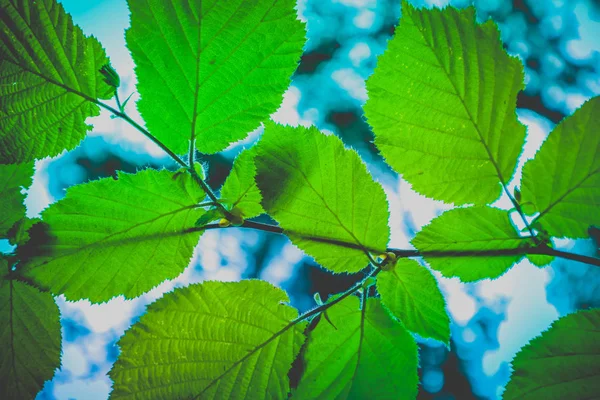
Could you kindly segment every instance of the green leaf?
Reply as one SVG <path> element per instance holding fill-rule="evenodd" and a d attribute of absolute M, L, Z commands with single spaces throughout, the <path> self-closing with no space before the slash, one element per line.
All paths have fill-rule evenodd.
<path fill-rule="evenodd" d="M 303 332 L 305 322 L 290 326 L 290 321 L 297 317 L 297 311 L 286 304 L 289 300 L 285 292 L 264 281 L 248 280 L 234 283 L 208 282 L 187 287 L 168 294 L 149 307 L 148 312 L 120 339 L 121 354 L 110 373 L 114 383 L 111 399 L 164 399 L 168 398 L 221 399 L 285 399 L 289 391 L 288 372 L 305 339 Z"/>
<path fill-rule="evenodd" d="M 304 25 L 296 19 L 295 0 L 197 0 L 184 2 L 173 0 L 128 0 L 131 13 L 131 26 L 126 35 L 127 44 L 135 62 L 138 81 L 137 89 L 141 96 L 138 107 L 151 132 L 177 154 L 188 150 L 190 138 L 195 138 L 198 149 L 204 153 L 214 153 L 222 150 L 231 143 L 243 138 L 277 109 L 290 82 L 290 77 L 297 67 L 305 40 Z"/>
<path fill-rule="evenodd" d="M 86 117 L 99 115 L 99 107 L 88 100 L 105 99 L 111 98 L 115 90 L 105 82 L 100 72 L 101 67 L 109 62 L 101 45 L 94 37 L 86 37 L 78 26 L 74 25 L 71 17 L 56 0 L 0 0 L 0 163 L 19 163 L 58 154 L 65 149 L 72 149 L 81 141 L 91 127 L 85 123 Z"/>
<path fill-rule="evenodd" d="M 108 178 L 70 188 L 65 198 L 52 205 L 42 213 L 43 224 L 35 225 L 30 232 L 32 245 L 25 248 L 22 252 L 24 256 L 30 256 L 24 273 L 42 286 L 49 288 L 54 294 L 63 293 L 71 300 L 87 298 L 94 302 L 101 302 L 122 294 L 127 298 L 133 298 L 149 290 L 164 280 L 176 277 L 187 267 L 201 232 L 193 230 L 195 221 L 205 212 L 195 206 L 206 196 L 189 174 L 166 171 L 145 170 L 134 174 L 119 173 L 118 180 Z"/>
<path fill-rule="evenodd" d="M 600 143 L 598 132 L 600 124 L 600 97 L 595 97 L 587 102 L 571 116 L 564 119 L 550 134 L 534 158 L 526 163 L 523 169 L 522 188 L 523 201 L 532 203 L 539 214 L 534 220 L 533 225 L 539 225 L 551 235 L 557 237 L 584 238 L 588 236 L 588 227 L 600 224 Z"/>
<path fill-rule="evenodd" d="M 30 238 L 29 231 L 33 226 L 41 221 L 39 218 L 32 218 L 24 217 L 15 223 L 9 231 L 8 234 L 10 244 L 17 246 L 23 246 L 28 242 Z"/>
<path fill-rule="evenodd" d="M 0 328 L 0 399 L 33 399 L 41 389 L 45 381 L 52 378 L 56 369 L 60 367 L 61 328 L 59 318 L 59 310 L 50 294 L 42 292 L 33 287 L 21 282 L 7 279 L 0 277 L 0 320 L 3 324 Z M 0 258 L 0 269 L 3 275 L 7 268 L 6 260 Z"/>
<path fill-rule="evenodd" d="M 569 315 L 554 322 L 550 328 L 521 349 L 512 362 L 513 372 L 503 396 L 503 400 L 535 400 L 539 399 L 550 400 L 560 400 L 564 399 L 575 400 L 596 399 L 600 391 L 600 309 L 593 309 L 588 311 L 580 311 Z"/>
<path fill-rule="evenodd" d="M 413 245 L 423 254 L 425 259 L 433 269 L 438 271 L 447 277 L 459 277 L 462 282 L 469 282 L 487 278 L 497 278 L 523 257 L 519 249 L 530 244 L 529 239 L 519 237 L 512 225 L 506 211 L 488 207 L 456 208 L 446 212 L 433 220 L 418 233 L 412 241 Z M 484 256 L 473 256 L 482 251 L 497 251 L 496 255 Z M 460 258 L 460 252 L 466 256 Z"/>
<path fill-rule="evenodd" d="M 389 239 L 389 229 L 387 222 L 389 218 L 388 206 L 383 188 L 374 181 L 356 152 L 345 148 L 341 140 L 334 136 L 326 136 L 314 128 L 286 127 L 269 123 L 258 145 L 258 154 L 255 159 L 257 170 L 257 184 L 263 196 L 263 207 L 279 223 L 293 243 L 315 259 L 318 263 L 335 272 L 356 272 L 364 268 L 369 262 L 366 252 L 384 253 Z"/>
<path fill-rule="evenodd" d="M 383 270 L 377 277 L 377 288 L 384 306 L 388 308 L 395 317 L 399 319 L 408 330 L 418 334 L 423 337 L 435 339 L 449 345 L 450 331 L 450 320 L 446 312 L 444 299 L 432 274 L 424 267 L 412 260 L 399 260 L 391 270 Z"/>
<path fill-rule="evenodd" d="M 305 370 L 292 399 L 416 399 L 418 382 L 417 371 L 418 363 L 417 346 L 412 336 L 400 323 L 393 321 L 378 299 L 368 299 L 364 312 L 359 309 L 359 299 L 352 296 L 331 307 L 327 312 L 331 324 L 322 317 L 315 329 L 311 332 L 304 357 Z"/>
<path fill-rule="evenodd" d="M 34 167 L 33 163 L 27 163 L 25 164 L 16 164 L 0 165 L 0 238 L 6 237 L 8 232 L 13 224 L 25 216 L 26 209 L 23 203 L 25 195 L 21 193 L 22 188 L 30 186 L 32 182 L 32 176 L 34 172 Z"/>
<path fill-rule="evenodd" d="M 506 184 L 513 174 L 525 137 L 525 128 L 517 120 L 515 110 L 517 94 L 523 86 L 523 69 L 520 60 L 508 56 L 502 46 L 496 24 L 490 20 L 482 25 L 475 24 L 474 7 L 459 11 L 453 8 L 417 10 L 404 1 L 402 5 L 403 15 L 394 37 L 388 43 L 388 49 L 379 59 L 375 72 L 367 82 L 369 98 L 365 106 L 365 114 L 375 133 L 375 143 L 389 164 L 409 182 L 417 192 L 435 199 L 458 204 L 487 204 L 497 199 L 501 191 L 501 184 Z"/>
<path fill-rule="evenodd" d="M 246 219 L 255 217 L 265 212 L 261 204 L 262 196 L 255 182 L 256 170 L 254 159 L 256 152 L 256 147 L 252 147 L 251 149 L 245 150 L 239 154 L 234 163 L 230 174 L 227 178 L 221 191 L 221 198 L 228 206 L 233 213 Z"/>
<path fill-rule="evenodd" d="M 554 256 L 543 255 L 529 254 L 526 257 L 532 264 L 538 267 L 544 267 L 551 263 L 555 258 Z"/>

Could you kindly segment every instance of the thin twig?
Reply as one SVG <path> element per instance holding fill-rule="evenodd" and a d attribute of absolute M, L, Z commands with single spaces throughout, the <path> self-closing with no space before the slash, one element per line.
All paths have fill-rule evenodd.
<path fill-rule="evenodd" d="M 425 257 L 429 258 L 440 257 L 496 257 L 522 255 L 532 254 L 533 255 L 545 255 L 558 257 L 600 267 L 600 258 L 592 257 L 568 252 L 554 249 L 549 247 L 544 244 L 538 244 L 534 246 L 525 246 L 508 249 L 478 250 L 436 251 L 428 251 L 422 252 L 412 249 L 403 249 L 389 248 L 385 250 L 393 253 L 399 258 L 416 258 Z M 284 230 L 280 227 L 268 224 L 251 221 L 246 221 L 239 227 L 254 229 L 277 234 L 283 234 Z M 331 239 L 314 237 L 302 235 L 305 239 L 337 245 L 343 247 L 361 250 L 365 250 L 362 246 L 352 243 Z M 210 224 L 202 227 L 194 228 L 194 230 L 204 230 L 229 228 L 234 226 L 222 226 L 218 224 Z M 381 252 L 374 249 L 370 249 L 375 254 Z M 295 234 L 292 231 L 287 233 Z M 524 238 L 525 241 L 530 238 Z"/>

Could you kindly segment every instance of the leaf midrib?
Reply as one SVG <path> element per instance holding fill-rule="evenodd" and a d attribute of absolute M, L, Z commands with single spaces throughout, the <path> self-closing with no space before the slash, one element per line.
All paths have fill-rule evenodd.
<path fill-rule="evenodd" d="M 271 153 L 271 156 L 283 164 L 287 165 L 297 171 L 302 177 L 306 182 L 308 186 L 317 196 L 323 203 L 325 207 L 334 217 L 338 222 L 339 226 L 350 235 L 350 236 L 365 254 L 369 255 L 369 251 L 365 245 L 343 224 L 337 215 L 329 206 L 325 200 L 310 182 L 308 178 L 300 168 L 285 161 L 278 157 L 273 153 Z M 300 234 L 308 240 L 313 235 L 308 235 Z"/>
<path fill-rule="evenodd" d="M 534 223 L 540 220 L 542 217 L 550 212 L 552 208 L 558 204 L 568 196 L 580 187 L 583 183 L 594 175 L 600 173 L 600 168 L 592 171 L 579 182 L 572 187 L 567 190 L 566 192 L 551 203 L 537 216 L 533 222 Z"/>
<path fill-rule="evenodd" d="M 195 396 L 194 395 L 193 400 L 197 399 L 211 387 L 237 366 L 245 361 L 252 356 L 258 351 L 265 347 L 271 342 L 282 335 L 287 331 L 297 325 L 292 321 L 275 333 L 269 338 L 260 344 L 250 351 L 244 356 L 234 363 L 220 375 L 212 379 L 210 383 L 200 392 Z"/>
<path fill-rule="evenodd" d="M 439 64 L 439 68 L 443 71 L 454 90 L 456 96 L 460 101 L 469 119 L 476 131 L 479 137 L 479 140 L 483 146 L 491 162 L 505 191 L 506 189 L 506 183 L 501 171 L 497 163 L 485 141 L 482 133 L 478 125 L 466 104 L 457 87 L 446 68 L 440 57 L 435 50 L 432 43 L 430 43 L 424 31 L 416 24 L 412 14 L 411 15 L 412 22 L 421 35 L 427 46 L 422 46 L 428 48 L 435 57 Z M 441 21 L 445 32 L 448 30 L 444 20 Z M 481 71 L 481 64 L 478 59 L 477 66 Z M 482 100 L 478 96 L 478 102 Z M 477 50 L 474 54 L 478 55 Z M 476 40 L 474 44 L 478 44 Z"/>
<path fill-rule="evenodd" d="M 10 291 L 9 296 L 9 313 L 10 335 L 10 340 L 11 362 L 11 367 L 14 375 L 18 393 L 22 393 L 20 386 L 20 380 L 18 377 L 16 366 L 16 358 L 14 342 L 14 320 L 13 316 L 14 310 L 13 300 L 14 294 L 13 282 L 12 278 L 9 282 L 10 287 L 9 288 Z"/>
<path fill-rule="evenodd" d="M 194 205 L 183 207 L 158 216 L 148 220 L 137 223 L 127 228 L 110 234 L 101 239 L 87 244 L 83 246 L 79 247 L 72 251 L 55 257 L 50 257 L 51 259 L 33 266 L 34 268 L 66 257 L 71 256 L 89 248 L 99 247 L 106 241 L 112 238 L 112 237 L 126 233 L 134 229 L 142 226 L 146 224 L 152 223 L 162 218 L 188 210 L 196 208 L 195 203 Z M 120 245 L 126 245 L 127 241 L 118 241 L 113 247 L 117 247 Z M 195 233 L 191 232 L 183 231 L 181 232 L 175 232 L 180 234 Z M 108 244 L 106 247 L 110 247 Z"/>
<path fill-rule="evenodd" d="M 363 299 L 361 311 L 361 315 L 359 329 L 359 342 L 357 352 L 357 356 L 356 363 L 350 382 L 354 382 L 355 379 L 358 372 L 359 367 L 362 354 L 363 341 L 365 340 L 364 334 L 365 322 L 367 307 L 367 296 L 363 296 Z M 362 289 L 365 290 L 367 289 Z"/>

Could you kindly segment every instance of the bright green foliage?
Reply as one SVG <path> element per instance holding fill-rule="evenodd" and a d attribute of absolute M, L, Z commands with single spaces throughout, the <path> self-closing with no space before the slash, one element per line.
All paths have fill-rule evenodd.
<path fill-rule="evenodd" d="M 383 188 L 369 175 L 365 165 L 355 151 L 344 148 L 343 142 L 334 136 L 326 136 L 314 128 L 295 128 L 269 124 L 259 144 L 258 153 L 255 159 L 257 170 L 257 183 L 263 195 L 263 206 L 282 227 L 293 242 L 323 266 L 335 272 L 357 272 L 370 263 L 365 251 L 384 253 L 389 239 L 389 229 L 387 222 L 389 217 L 388 206 Z M 340 246 L 335 242 L 353 245 L 356 249 Z"/>
<path fill-rule="evenodd" d="M 331 323 L 322 317 L 317 326 L 310 335 L 305 355 L 305 370 L 293 399 L 324 399 L 412 399 L 416 398 L 418 378 L 416 371 L 418 366 L 417 347 L 412 335 L 399 323 L 395 322 L 383 308 L 378 299 L 368 299 L 365 310 L 360 310 L 358 298 L 349 297 L 329 309 L 327 314 Z"/>
<path fill-rule="evenodd" d="M 287 374 L 305 339 L 303 332 L 306 323 L 301 323 L 284 330 L 297 315 L 297 311 L 286 304 L 289 300 L 286 294 L 265 281 L 251 280 L 233 283 L 207 282 L 187 287 L 166 295 L 148 308 L 148 312 L 120 339 L 121 356 L 109 374 L 114 381 L 113 399 L 155 399 L 178 398 L 211 399 L 285 399 L 289 390 Z"/>
<path fill-rule="evenodd" d="M 91 127 L 85 124 L 86 117 L 99 115 L 99 107 L 88 100 L 112 98 L 114 89 L 105 83 L 98 70 L 109 61 L 99 42 L 94 37 L 86 37 L 56 0 L 0 0 L 0 163 L 17 163 L 58 154 L 65 149 L 72 149 L 80 142 Z M 87 96 L 88 101 L 76 92 Z"/>
<path fill-rule="evenodd" d="M 586 103 L 571 116 L 564 119 L 550 134 L 533 160 L 528 161 L 523 169 L 522 188 L 523 202 L 531 202 L 535 207 L 535 211 L 540 213 L 534 221 L 534 226 L 539 225 L 553 237 L 583 238 L 588 236 L 588 229 L 591 225 L 600 224 L 600 137 L 597 130 L 600 125 L 600 97 L 596 97 Z"/>
<path fill-rule="evenodd" d="M 382 271 L 377 277 L 377 289 L 380 294 L 383 305 L 387 307 L 395 317 L 399 319 L 408 330 L 418 334 L 423 337 L 436 339 L 449 345 L 450 331 L 450 321 L 445 309 L 445 301 L 432 274 L 424 267 L 412 260 L 399 260 L 391 270 Z"/>
<path fill-rule="evenodd" d="M 42 213 L 42 219 L 47 226 L 37 225 L 33 228 L 48 228 L 46 235 L 35 249 L 23 251 L 27 255 L 32 251 L 36 253 L 27 264 L 25 274 L 54 293 L 63 293 L 71 300 L 87 298 L 94 302 L 106 301 L 121 294 L 128 298 L 136 297 L 167 279 L 176 277 L 187 266 L 200 235 L 199 231 L 188 231 L 204 211 L 195 207 L 206 195 L 188 174 L 166 171 L 145 170 L 133 175 L 120 172 L 117 180 L 109 178 L 73 187 L 68 190 L 66 198 L 52 205 Z"/>
<path fill-rule="evenodd" d="M 25 164 L 16 164 L 0 165 L 0 238 L 6 237 L 8 232 L 14 223 L 24 217 L 26 210 L 23 204 L 25 197 L 21 192 L 22 188 L 25 188 L 31 185 L 34 170 L 33 163 L 27 163 Z"/>
<path fill-rule="evenodd" d="M 258 145 L 239 154 L 217 198 L 208 188 L 201 165 L 188 166 L 177 154 L 188 152 L 191 164 L 197 152 L 216 153 L 244 137 L 276 110 L 297 66 L 305 40 L 303 23 L 297 19 L 294 0 L 128 0 L 132 23 L 125 37 L 136 66 L 142 121 L 135 122 L 124 111 L 128 98 L 114 108 L 97 100 L 111 97 L 122 83 L 96 38 L 87 38 L 55 0 L 0 0 L 0 237 L 17 246 L 8 259 L 0 253 L 0 399 L 33 398 L 60 364 L 60 314 L 51 294 L 102 303 L 120 295 L 131 299 L 180 274 L 187 266 L 203 230 L 237 225 L 281 233 L 333 273 L 356 273 L 373 264 L 372 273 L 325 304 L 316 296 L 317 307 L 300 316 L 285 293 L 265 281 L 207 282 L 176 289 L 154 303 L 120 340 L 121 354 L 110 373 L 114 399 L 415 399 L 418 385 L 418 349 L 413 334 L 450 344 L 450 321 L 442 294 L 429 269 L 403 257 L 422 256 L 434 270 L 466 282 L 499 277 L 524 256 L 539 267 L 552 261 L 551 250 L 551 237 L 598 237 L 591 225 L 600 225 L 600 118 L 600 98 L 593 99 L 556 127 L 533 160 L 524 165 L 522 187 L 513 189 L 512 212 L 486 206 L 498 198 L 512 177 L 525 140 L 525 130 L 515 115 L 516 96 L 523 85 L 523 65 L 503 50 L 495 23 L 476 24 L 473 9 L 418 10 L 402 1 L 403 17 L 367 86 L 369 98 L 364 112 L 375 133 L 375 143 L 389 164 L 419 192 L 434 199 L 469 207 L 447 211 L 422 229 L 412 241 L 417 250 L 387 250 L 390 234 L 387 196 L 354 150 L 346 148 L 340 139 L 311 128 L 281 126 L 269 121 Z M 77 185 L 36 219 L 26 218 L 22 190 L 31 184 L 33 160 L 73 148 L 90 128 L 85 119 L 99 113 L 99 104 L 143 133 L 182 166 L 182 171 L 147 170 Z M 600 310 L 594 310 L 563 318 L 518 354 L 504 399 L 589 399 L 600 393 Z M 511 212 L 531 215 L 532 224 L 519 232 L 509 219 Z M 267 213 L 280 225 L 271 227 L 242 221 Z M 590 257 L 554 252 L 558 256 L 594 263 Z M 307 321 L 311 321 L 310 339 L 304 347 Z M 288 374 L 300 379 L 291 390 Z"/>
<path fill-rule="evenodd" d="M 54 372 L 60 365 L 61 328 L 59 318 L 59 311 L 51 295 L 19 281 L 10 280 L 0 277 L 0 339 L 0 399 L 33 399 L 41 389 L 45 381 L 52 378 Z M 6 260 L 0 258 L 0 269 L 3 276 L 7 270 Z"/>
<path fill-rule="evenodd" d="M 230 174 L 226 180 L 221 191 L 221 197 L 234 214 L 241 216 L 246 219 L 254 217 L 264 213 L 261 203 L 262 197 L 260 192 L 255 182 L 256 168 L 254 162 L 256 147 L 240 152 L 234 163 Z"/>
<path fill-rule="evenodd" d="M 544 255 L 539 255 L 529 254 L 528 256 L 527 254 L 527 259 L 534 265 L 539 267 L 543 267 L 546 266 L 552 262 L 555 258 L 556 257 Z"/>
<path fill-rule="evenodd" d="M 297 66 L 305 40 L 304 26 L 296 17 L 295 0 L 128 0 L 131 13 L 131 26 L 126 35 L 128 47 L 136 64 L 137 88 L 141 96 L 138 107 L 151 132 L 176 153 L 186 152 L 190 139 L 195 137 L 198 149 L 205 153 L 216 153 L 233 142 L 243 138 L 276 110 Z"/>
<path fill-rule="evenodd" d="M 411 242 L 423 254 L 425 259 L 433 269 L 440 271 L 446 277 L 459 277 L 462 282 L 469 282 L 487 278 L 497 278 L 523 257 L 519 254 L 501 255 L 490 255 L 490 257 L 473 257 L 474 252 L 517 249 L 528 244 L 528 239 L 520 238 L 511 224 L 507 212 L 498 209 L 487 207 L 456 208 L 446 212 L 436 218 L 419 232 Z M 462 257 L 452 252 L 462 253 L 466 255 Z"/>
<path fill-rule="evenodd" d="M 565 399 L 574 400 L 597 399 L 600 392 L 600 308 L 586 311 L 581 311 L 564 317 L 553 323 L 549 330 L 535 338 L 518 353 L 512 363 L 513 370 L 511 379 L 506 388 L 503 400 L 561 400 Z"/>
<path fill-rule="evenodd" d="M 367 81 L 369 99 L 365 107 L 365 114 L 375 133 L 375 143 L 391 166 L 413 185 L 414 190 L 432 198 L 457 204 L 473 203 L 485 204 L 497 199 L 501 191 L 501 184 L 506 184 L 511 178 L 524 142 L 525 129 L 517 120 L 515 112 L 516 95 L 523 86 L 522 64 L 518 59 L 509 57 L 502 47 L 497 27 L 491 20 L 482 25 L 475 25 L 473 7 L 460 11 L 452 8 L 427 10 L 418 10 L 403 1 L 403 15 L 394 37 L 388 43 L 388 49 L 379 59 L 374 75 Z"/>

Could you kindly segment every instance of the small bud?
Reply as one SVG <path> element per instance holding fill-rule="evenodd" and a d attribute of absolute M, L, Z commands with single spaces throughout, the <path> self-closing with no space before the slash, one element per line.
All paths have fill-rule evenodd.
<path fill-rule="evenodd" d="M 102 66 L 99 72 L 103 75 L 105 82 L 109 85 L 117 89 L 120 85 L 120 78 L 118 74 L 113 67 L 109 64 L 104 64 L 106 65 Z"/>
<path fill-rule="evenodd" d="M 234 213 L 231 213 L 229 219 L 230 222 L 232 226 L 238 227 L 242 225 L 244 223 L 244 219 L 241 216 Z"/>
<path fill-rule="evenodd" d="M 520 191 L 516 186 L 513 191 L 515 200 L 518 202 L 516 203 L 521 203 L 521 193 Z"/>
<path fill-rule="evenodd" d="M 385 255 L 380 256 L 383 260 L 380 265 L 380 268 L 384 271 L 388 271 L 394 268 L 395 265 L 397 260 L 397 255 L 392 252 L 387 252 L 383 254 Z"/>
<path fill-rule="evenodd" d="M 323 304 L 323 302 L 321 298 L 319 293 L 317 292 L 316 292 L 313 297 L 314 297 L 315 303 L 319 306 Z"/>
<path fill-rule="evenodd" d="M 229 227 L 231 224 L 232 223 L 228 220 L 224 218 L 219 221 L 219 226 L 222 227 Z"/>

